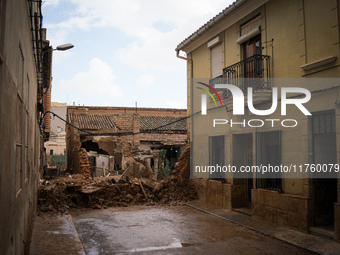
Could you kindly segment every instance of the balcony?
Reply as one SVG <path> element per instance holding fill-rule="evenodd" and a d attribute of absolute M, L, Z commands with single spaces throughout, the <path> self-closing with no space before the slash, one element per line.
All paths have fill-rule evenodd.
<path fill-rule="evenodd" d="M 216 84 L 231 84 L 239 87 L 243 92 L 246 96 L 248 86 L 253 88 L 253 103 L 257 104 L 271 99 L 270 64 L 270 56 L 262 55 L 254 55 L 250 57 L 232 65 L 223 69 L 223 75 L 210 79 L 209 83 L 212 87 Z M 232 96 L 230 91 L 226 89 L 216 89 L 218 92 L 221 98 L 227 106 L 232 105 L 231 95 Z"/>

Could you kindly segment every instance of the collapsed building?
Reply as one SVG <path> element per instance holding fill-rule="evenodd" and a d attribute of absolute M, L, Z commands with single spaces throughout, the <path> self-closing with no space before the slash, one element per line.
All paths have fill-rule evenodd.
<path fill-rule="evenodd" d="M 168 174 L 170 174 L 186 144 L 186 137 L 187 126 L 185 117 L 187 110 L 171 109 L 146 108 L 101 107 L 68 106 L 67 111 L 67 121 L 72 125 L 67 125 L 66 131 L 67 161 L 69 170 L 73 173 L 81 173 L 96 177 L 120 174 L 129 168 L 132 177 L 139 177 L 140 174 L 150 177 L 150 174 L 157 180 L 157 171 L 159 163 L 159 158 L 162 157 L 163 168 L 167 169 Z M 149 172 L 152 168 L 153 173 Z"/>

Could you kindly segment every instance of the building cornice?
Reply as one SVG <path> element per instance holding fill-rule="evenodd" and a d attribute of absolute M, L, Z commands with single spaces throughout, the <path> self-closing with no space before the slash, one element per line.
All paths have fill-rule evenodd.
<path fill-rule="evenodd" d="M 176 48 L 176 52 L 183 51 L 188 54 L 201 45 L 206 42 L 237 22 L 270 0 L 237 0 L 202 26 L 192 34 L 180 43 Z"/>

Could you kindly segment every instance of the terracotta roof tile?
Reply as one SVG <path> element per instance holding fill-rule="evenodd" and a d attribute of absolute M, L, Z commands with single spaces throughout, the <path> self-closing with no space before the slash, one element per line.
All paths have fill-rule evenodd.
<path fill-rule="evenodd" d="M 69 122 L 72 122 L 73 120 L 77 120 L 78 122 L 77 126 L 82 129 L 89 130 L 110 129 L 117 128 L 117 127 L 113 121 L 106 115 L 97 115 L 77 114 L 69 114 L 68 117 Z"/>

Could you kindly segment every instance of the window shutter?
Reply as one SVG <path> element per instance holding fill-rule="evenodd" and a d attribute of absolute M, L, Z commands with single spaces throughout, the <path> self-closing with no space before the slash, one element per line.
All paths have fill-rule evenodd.
<path fill-rule="evenodd" d="M 214 78 L 219 76 L 222 75 L 223 71 L 222 70 L 222 45 L 221 43 L 211 48 L 211 78 Z"/>

